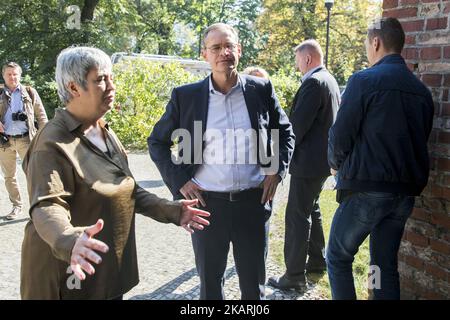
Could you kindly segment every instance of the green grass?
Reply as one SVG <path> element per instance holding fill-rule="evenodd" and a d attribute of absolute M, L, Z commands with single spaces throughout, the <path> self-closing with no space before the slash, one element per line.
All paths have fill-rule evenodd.
<path fill-rule="evenodd" d="M 360 247 L 359 251 L 355 257 L 353 265 L 353 272 L 356 292 L 358 299 L 366 300 L 368 298 L 367 283 L 367 277 L 369 269 L 369 242 L 368 238 Z M 284 269 L 284 259 L 283 255 L 284 237 L 284 224 L 285 208 L 282 208 L 281 211 L 276 213 L 271 223 L 270 246 L 271 253 L 277 263 Z M 319 202 L 323 218 L 323 226 L 326 242 L 328 242 L 329 233 L 333 216 L 338 206 L 335 200 L 336 195 L 336 191 L 332 190 L 324 190 L 321 194 Z M 331 293 L 327 273 L 320 275 L 312 275 L 308 276 L 308 280 L 315 283 L 317 290 L 324 299 L 331 299 Z"/>

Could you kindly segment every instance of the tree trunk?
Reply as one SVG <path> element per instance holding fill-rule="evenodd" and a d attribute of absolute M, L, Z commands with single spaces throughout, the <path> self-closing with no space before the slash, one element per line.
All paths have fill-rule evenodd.
<path fill-rule="evenodd" d="M 84 5 L 81 14 L 81 22 L 92 21 L 94 18 L 94 13 L 95 9 L 99 2 L 99 0 L 84 0 Z"/>
<path fill-rule="evenodd" d="M 99 0 L 84 0 L 84 4 L 83 8 L 81 12 L 81 23 L 83 24 L 92 22 L 94 18 L 94 13 L 95 9 L 99 2 Z M 85 45 L 89 45 L 90 35 L 90 33 L 89 28 L 83 28 L 83 34 L 82 38 Z"/>

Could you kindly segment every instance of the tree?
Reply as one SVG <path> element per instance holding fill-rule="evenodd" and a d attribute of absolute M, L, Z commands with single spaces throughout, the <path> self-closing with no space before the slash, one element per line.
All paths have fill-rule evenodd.
<path fill-rule="evenodd" d="M 242 0 L 237 3 L 234 17 L 231 21 L 239 32 L 240 41 L 243 48 L 243 54 L 240 61 L 240 65 L 243 69 L 247 66 L 256 64 L 258 56 L 262 48 L 262 41 L 260 33 L 258 31 L 256 21 L 262 10 L 262 1 L 258 0 Z"/>
<path fill-rule="evenodd" d="M 272 72 L 282 70 L 286 73 L 293 73 L 294 67 L 294 59 L 293 48 L 305 39 L 314 38 L 319 41 L 324 49 L 326 41 L 326 9 L 323 3 L 315 0 L 264 0 L 263 6 L 264 10 L 258 19 L 258 28 L 265 41 L 264 48 L 258 58 L 259 62 Z M 381 15 L 381 2 L 377 0 L 356 1 L 350 0 L 338 0 L 335 4 L 331 12 L 329 62 L 329 68 L 340 84 L 344 84 L 346 80 L 355 70 L 359 70 L 365 66 L 365 52 L 363 42 L 368 24 L 374 17 Z"/>
<path fill-rule="evenodd" d="M 92 21 L 93 21 L 94 17 L 94 13 L 95 9 L 99 2 L 99 0 L 85 0 L 83 8 L 81 12 L 81 22 Z"/>
<path fill-rule="evenodd" d="M 178 20 L 185 23 L 185 25 L 193 29 L 197 35 L 197 57 L 201 56 L 200 55 L 201 46 L 203 33 L 207 26 L 217 22 L 224 22 L 228 21 L 231 10 L 237 0 L 186 0 L 179 10 Z"/>
<path fill-rule="evenodd" d="M 131 48 L 131 42 L 130 35 L 134 25 L 138 23 L 134 7 L 125 0 L 117 0 L 111 3 L 88 0 L 75 0 L 71 3 L 79 7 L 81 11 L 79 28 L 70 27 L 67 23 L 74 13 L 67 11 L 68 6 L 65 1 L 52 0 L 44 1 L 25 1 L 3 0 L 0 9 L 0 29 L 2 33 L 0 40 L 0 62 L 16 61 L 23 67 L 24 71 L 35 79 L 52 80 L 57 54 L 63 49 L 72 45 L 90 45 L 99 47 L 111 54 L 119 48 Z"/>
<path fill-rule="evenodd" d="M 240 41 L 243 47 L 243 55 L 241 59 L 241 67 L 244 67 L 254 62 L 258 55 L 260 49 L 259 44 L 259 35 L 256 26 L 256 20 L 261 10 L 262 0 L 186 0 L 184 5 L 179 10 L 178 20 L 182 22 L 197 33 L 196 56 L 199 57 L 202 43 L 202 37 L 205 29 L 210 25 L 217 22 L 221 22 L 231 24 L 238 30 Z"/>
<path fill-rule="evenodd" d="M 170 1 L 158 0 L 135 0 L 137 13 L 141 22 L 141 26 L 135 29 L 136 44 L 134 50 L 136 52 L 156 53 L 164 55 L 175 53 L 176 49 L 174 26 L 177 19 L 180 6 L 184 5 L 184 0 L 174 0 Z"/>
<path fill-rule="evenodd" d="M 54 71 L 56 63 L 56 57 L 61 50 L 72 45 L 87 45 L 99 47 L 110 54 L 116 51 L 125 51 L 132 47 L 132 31 L 139 22 L 133 4 L 126 0 L 117 0 L 113 2 L 85 0 L 73 0 L 69 3 L 77 10 L 70 10 L 67 1 L 55 0 L 40 1 L 10 0 L 3 0 L 0 4 L 0 63 L 2 64 L 7 61 L 14 61 L 20 64 L 24 72 L 24 83 L 36 86 L 50 117 L 59 103 L 57 98 L 54 80 Z"/>

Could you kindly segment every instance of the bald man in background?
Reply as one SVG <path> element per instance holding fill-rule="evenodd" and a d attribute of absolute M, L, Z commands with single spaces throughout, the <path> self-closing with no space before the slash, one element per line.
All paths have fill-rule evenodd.
<path fill-rule="evenodd" d="M 295 59 L 297 69 L 303 74 L 302 83 L 295 97 L 291 111 L 290 118 L 296 137 L 294 153 L 290 166 L 291 181 L 285 220 L 285 235 L 284 256 L 286 268 L 285 274 L 280 277 L 273 277 L 269 278 L 268 284 L 279 289 L 292 289 L 301 290 L 306 288 L 306 273 L 326 272 L 325 251 L 325 244 L 320 210 L 318 200 L 325 181 L 330 173 L 327 157 L 328 131 L 335 119 L 340 100 L 340 94 L 338 85 L 335 79 L 328 71 L 323 64 L 323 52 L 318 42 L 314 40 L 306 40 L 295 48 Z"/>

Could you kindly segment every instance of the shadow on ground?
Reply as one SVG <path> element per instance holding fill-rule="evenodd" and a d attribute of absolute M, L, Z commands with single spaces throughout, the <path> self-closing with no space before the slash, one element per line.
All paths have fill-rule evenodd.
<path fill-rule="evenodd" d="M 15 224 L 28 221 L 29 220 L 31 219 L 27 218 L 12 220 L 6 220 L 5 215 L 4 217 L 0 217 L 0 222 L 0 226 L 9 225 Z"/>
<path fill-rule="evenodd" d="M 141 295 L 137 295 L 130 298 L 130 300 L 195 300 L 199 300 L 200 288 L 199 284 L 196 285 L 185 291 L 178 290 L 178 288 L 182 286 L 191 280 L 195 277 L 197 277 L 197 273 L 195 267 L 174 279 L 150 293 Z M 235 267 L 231 267 L 226 271 L 225 276 L 226 280 L 236 275 Z"/>
<path fill-rule="evenodd" d="M 198 276 L 195 268 L 193 268 L 153 291 L 153 292 L 141 295 L 136 295 L 130 298 L 130 300 L 199 300 L 200 288 L 198 283 L 198 279 L 193 279 Z M 309 299 L 309 293 L 315 289 L 317 282 L 321 279 L 322 275 L 315 275 L 308 278 L 308 289 L 303 291 L 289 290 L 283 291 L 267 285 L 266 288 L 266 300 L 296 300 Z M 225 274 L 225 279 L 228 280 L 232 277 L 237 275 L 235 266 L 228 268 Z M 190 287 L 187 291 L 181 288 L 189 286 L 189 282 L 195 282 L 195 285 Z"/>

